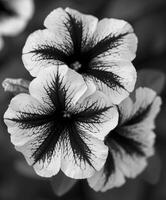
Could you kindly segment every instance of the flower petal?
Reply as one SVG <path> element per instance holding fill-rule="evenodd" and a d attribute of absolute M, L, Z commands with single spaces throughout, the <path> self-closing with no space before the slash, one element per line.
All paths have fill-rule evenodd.
<path fill-rule="evenodd" d="M 89 185 L 96 191 L 100 191 L 104 192 L 112 188 L 122 186 L 125 182 L 125 177 L 131 178 L 135 178 L 146 166 L 146 159 L 144 158 L 140 158 L 130 157 L 123 152 L 123 150 L 119 153 L 115 154 L 113 153 L 114 160 L 113 161 L 114 169 L 110 174 L 105 167 L 106 165 L 98 172 L 97 172 L 90 178 L 88 180 Z"/>
<path fill-rule="evenodd" d="M 137 47 L 137 38 L 133 32 L 133 29 L 130 24 L 129 25 L 126 21 L 115 19 L 104 19 L 98 22 L 97 28 L 94 34 L 94 43 L 91 52 L 92 57 L 95 58 L 96 56 L 101 57 L 109 57 L 109 60 L 130 60 L 130 61 L 134 59 Z"/>
<path fill-rule="evenodd" d="M 82 100 L 81 98 L 77 103 L 75 108 L 79 111 L 76 115 L 76 118 L 78 123 L 82 130 L 83 130 L 88 134 L 101 140 L 104 140 L 105 136 L 109 133 L 109 131 L 113 129 L 117 126 L 118 120 L 118 114 L 117 107 L 111 104 L 111 102 L 102 92 L 96 91 L 95 93 Z"/>
<path fill-rule="evenodd" d="M 110 189 L 115 187 L 119 187 L 125 183 L 125 178 L 123 174 L 120 170 L 118 166 L 119 163 L 118 162 L 115 158 L 115 160 L 113 160 L 113 154 L 112 157 L 110 153 L 109 153 L 105 164 L 103 168 L 99 171 L 97 172 L 91 177 L 87 179 L 89 186 L 95 190 L 95 191 L 99 191 L 104 192 Z"/>
<path fill-rule="evenodd" d="M 47 111 L 40 102 L 36 99 L 27 94 L 19 94 L 11 100 L 9 107 L 4 116 L 5 123 L 8 127 L 8 130 L 11 135 L 11 141 L 15 146 L 16 150 L 21 152 L 25 157 L 29 165 L 33 165 L 34 168 L 37 174 L 41 176 L 48 177 L 52 176 L 58 173 L 61 164 L 60 159 L 61 161 L 61 152 L 60 147 L 58 141 L 59 137 L 58 136 L 58 132 L 55 128 L 47 118 L 49 117 Z M 54 133 L 54 140 L 53 138 Z M 52 132 L 55 131 L 55 133 Z"/>
<path fill-rule="evenodd" d="M 70 107 L 69 103 L 74 105 L 78 100 L 87 90 L 87 86 L 84 81 L 81 75 L 80 75 L 73 70 L 69 69 L 67 66 L 63 65 L 64 66 L 55 66 L 44 69 L 39 73 L 38 77 L 33 80 L 30 84 L 29 89 L 31 95 L 36 98 L 41 102 L 45 104 L 45 106 L 48 106 L 56 102 L 55 96 L 58 95 L 58 91 L 60 93 L 61 92 L 65 93 L 66 97 L 66 102 Z"/>
<path fill-rule="evenodd" d="M 33 114 L 39 115 L 42 115 L 42 106 L 38 100 L 34 98 L 27 94 L 19 94 L 12 99 L 8 109 L 7 110 L 4 115 L 4 121 L 8 128 L 8 131 L 11 135 L 11 141 L 14 145 L 21 146 L 39 135 L 40 135 L 39 129 L 38 126 L 35 130 L 32 123 L 32 126 L 28 126 L 28 123 L 24 128 L 23 121 L 23 116 L 25 116 L 29 115 L 33 118 Z M 32 118 L 30 121 L 29 122 L 33 120 Z"/>
<path fill-rule="evenodd" d="M 37 174 L 43 177 L 51 177 L 55 175 L 59 172 L 61 164 L 61 150 L 58 143 L 55 146 L 51 153 L 52 154 L 47 154 L 38 161 L 36 163 L 36 158 L 37 154 L 40 154 L 40 149 L 42 144 L 46 138 L 44 136 L 39 139 L 40 138 L 35 138 L 31 140 L 22 146 L 17 146 L 15 147 L 17 151 L 21 152 L 25 157 L 25 158 L 29 165 L 32 165 Z"/>
<path fill-rule="evenodd" d="M 94 33 L 97 27 L 98 19 L 95 17 L 91 15 L 83 14 L 75 10 L 70 8 L 66 8 L 65 11 L 74 19 L 77 26 L 83 26 L 81 27 L 82 31 L 82 36 L 81 41 L 82 39 L 81 43 L 82 41 L 81 45 L 82 49 L 87 46 L 92 39 Z M 72 40 L 74 39 L 74 35 L 73 34 Z M 74 44 L 74 41 L 73 42 Z"/>
<path fill-rule="evenodd" d="M 49 14 L 45 20 L 44 25 L 51 31 L 63 38 L 63 40 L 68 40 L 73 47 L 73 50 L 77 46 L 81 48 L 82 47 L 83 48 L 88 42 L 91 39 L 94 32 L 96 28 L 98 20 L 97 18 L 90 15 L 81 14 L 81 13 L 75 10 L 68 8 L 67 7 L 64 11 L 62 8 L 58 8 L 53 11 Z"/>
<path fill-rule="evenodd" d="M 135 97 L 136 99 L 134 104 L 133 107 L 131 115 L 131 119 L 128 123 L 128 125 L 139 124 L 141 125 L 139 126 L 143 126 L 148 129 L 154 129 L 154 121 L 156 117 L 160 110 L 161 102 L 161 98 L 157 96 L 156 92 L 148 88 L 138 88 L 136 91 Z"/>
<path fill-rule="evenodd" d="M 154 124 L 154 120 L 160 108 L 161 100 L 159 97 L 156 97 L 156 93 L 150 89 L 146 88 L 140 88 L 136 90 L 136 94 L 135 103 L 132 102 L 131 98 L 128 98 L 122 102 L 119 106 L 119 112 L 120 118 L 118 126 L 111 132 L 107 135 L 105 139 L 105 143 L 109 148 L 109 153 L 105 164 L 103 168 L 91 178 L 88 181 L 91 187 L 98 191 L 105 191 L 114 187 L 118 187 L 125 182 L 125 177 L 130 178 L 134 178 L 143 171 L 147 164 L 147 158 L 153 155 L 154 149 L 155 133 L 153 132 Z"/>
<path fill-rule="evenodd" d="M 42 30 L 40 30 L 36 31 L 29 36 L 27 40 L 23 49 L 23 54 L 22 56 L 23 62 L 26 68 L 30 73 L 34 77 L 38 75 L 41 70 L 50 66 L 52 66 L 63 65 L 63 61 L 65 61 L 66 57 L 70 50 L 70 45 L 67 45 L 65 39 L 59 37 L 55 34 L 46 29 Z"/>
<path fill-rule="evenodd" d="M 129 97 L 127 98 L 121 102 L 118 106 L 119 114 L 119 123 L 120 127 L 121 125 L 125 124 L 125 122 L 129 119 L 130 119 L 133 107 L 133 102 L 131 98 Z"/>
<path fill-rule="evenodd" d="M 62 164 L 61 168 L 64 173 L 68 176 L 75 179 L 82 179 L 87 178 L 93 175 L 95 172 L 96 171 L 100 170 L 104 164 L 105 163 L 108 152 L 108 149 L 104 142 L 95 138 L 84 132 L 84 134 L 80 135 L 80 137 L 83 143 L 86 144 L 87 148 L 89 152 L 88 153 L 89 157 L 86 160 L 78 155 L 75 154 L 75 151 L 73 154 L 73 147 L 71 143 L 68 143 L 69 146 L 66 146 L 66 148 L 64 150 L 62 158 Z M 66 150 L 67 148 L 67 152 L 66 154 Z M 78 146 L 80 145 L 78 144 L 77 144 Z"/>
<path fill-rule="evenodd" d="M 118 104 L 128 96 L 131 91 L 133 91 L 135 85 L 136 79 L 136 71 L 134 67 L 131 62 L 127 61 L 120 61 L 114 62 L 105 60 L 104 62 L 99 59 L 96 59 L 96 61 L 93 61 L 89 70 L 88 69 L 88 74 L 93 80 L 97 86 L 97 88 L 105 93 L 109 97 L 113 104 Z"/>

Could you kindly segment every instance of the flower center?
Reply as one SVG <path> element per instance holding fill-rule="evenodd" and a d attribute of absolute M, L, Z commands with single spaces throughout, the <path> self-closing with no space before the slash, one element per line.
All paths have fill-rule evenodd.
<path fill-rule="evenodd" d="M 69 66 L 76 71 L 78 71 L 81 67 L 81 66 L 80 62 L 76 61 Z"/>
<path fill-rule="evenodd" d="M 71 114 L 67 111 L 63 111 L 62 114 L 63 117 L 66 118 L 70 118 L 71 116 Z"/>

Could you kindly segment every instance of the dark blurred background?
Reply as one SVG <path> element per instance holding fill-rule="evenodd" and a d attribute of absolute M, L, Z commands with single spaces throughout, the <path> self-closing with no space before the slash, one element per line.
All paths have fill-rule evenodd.
<path fill-rule="evenodd" d="M 23 157 L 17 152 L 14 149 L 10 142 L 9 135 L 3 122 L 3 115 L 11 99 L 12 95 L 4 92 L 2 87 L 0 87 L 0 200 L 54 200 L 58 199 L 75 200 L 122 200 L 166 200 L 166 125 L 166 93 L 165 86 L 161 94 L 163 101 L 162 109 L 157 119 L 157 125 L 156 132 L 157 136 L 156 147 L 156 154 L 150 159 L 148 168 L 137 178 L 133 180 L 128 180 L 126 184 L 121 188 L 113 189 L 105 193 L 97 193 L 90 189 L 85 181 L 80 181 L 67 193 L 61 197 L 56 196 L 49 181 L 37 177 L 25 162 Z M 0 52 L 0 84 L 6 77 L 17 78 L 25 78 L 31 80 L 30 76 L 24 67 L 21 58 L 22 48 L 28 35 L 37 29 L 43 28 L 43 21 L 50 11 L 58 7 L 70 7 L 85 13 L 95 15 L 100 19 L 104 17 L 111 17 L 123 19 L 129 21 L 133 26 L 138 37 L 139 41 L 137 56 L 134 63 L 137 70 L 144 68 L 158 70 L 166 74 L 166 0 L 81 0 L 35 0 L 35 14 L 28 24 L 25 30 L 19 35 L 15 37 L 8 37 L 4 38 L 5 43 L 4 47 Z"/>

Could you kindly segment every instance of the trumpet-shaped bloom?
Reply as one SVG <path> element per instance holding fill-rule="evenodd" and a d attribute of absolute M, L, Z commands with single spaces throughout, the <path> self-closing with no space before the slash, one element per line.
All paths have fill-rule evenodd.
<path fill-rule="evenodd" d="M 0 0 L 0 35 L 16 35 L 22 31 L 25 27 L 28 21 L 32 16 L 34 9 L 34 7 L 33 0 Z"/>
<path fill-rule="evenodd" d="M 92 177 L 88 179 L 89 185 L 97 191 L 105 191 L 113 187 L 118 187 L 122 185 L 125 181 L 125 177 L 129 178 L 133 178 L 143 171 L 147 164 L 147 158 L 153 155 L 154 149 L 153 147 L 155 138 L 155 134 L 153 130 L 155 126 L 154 125 L 154 120 L 160 109 L 161 100 L 159 96 L 158 98 L 153 90 L 146 88 L 138 88 L 136 91 L 135 103 L 130 99 L 132 98 L 128 98 L 122 102 L 119 106 L 119 117 L 120 115 L 118 126 L 106 136 L 105 143 L 109 147 L 109 152 L 106 163 L 103 168 Z"/>
<path fill-rule="evenodd" d="M 122 20 L 112 19 L 105 18 L 100 21 L 94 16 L 82 14 L 79 12 L 69 8 L 64 9 L 59 8 L 56 9 L 47 16 L 44 22 L 45 29 L 36 31 L 29 36 L 23 49 L 23 61 L 25 66 L 34 78 L 44 68 L 51 66 L 57 67 L 57 63 L 60 66 L 65 64 L 72 69 L 83 75 L 84 79 L 87 80 L 92 79 L 99 90 L 101 90 L 110 97 L 111 101 L 115 104 L 119 104 L 124 99 L 125 99 L 134 88 L 136 77 L 136 72 L 131 62 L 135 58 L 135 54 L 137 46 L 137 39 L 130 24 Z"/>
<path fill-rule="evenodd" d="M 107 96 L 97 90 L 93 82 L 85 82 L 81 75 L 63 65 L 58 68 L 50 67 L 42 70 L 34 80 L 30 83 L 29 90 L 29 94 L 22 93 L 13 98 L 4 116 L 5 122 L 11 135 L 11 141 L 15 146 L 15 148 L 23 154 L 29 164 L 33 166 L 37 174 L 46 177 L 50 177 L 58 173 L 60 169 L 68 176 L 77 179 L 91 177 L 95 172 L 100 170 L 103 166 L 106 160 L 108 152 L 108 148 L 104 143 L 104 137 L 118 124 L 118 114 L 117 107 L 113 106 L 108 100 Z"/>

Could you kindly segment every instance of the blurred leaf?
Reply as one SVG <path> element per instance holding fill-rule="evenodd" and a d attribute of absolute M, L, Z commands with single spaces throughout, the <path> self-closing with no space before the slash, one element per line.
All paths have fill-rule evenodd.
<path fill-rule="evenodd" d="M 55 194 L 58 196 L 61 196 L 65 194 L 75 185 L 77 181 L 76 179 L 72 179 L 66 176 L 60 171 L 57 175 L 52 178 L 51 179 L 51 185 Z"/>
<path fill-rule="evenodd" d="M 16 162 L 15 160 L 14 166 L 18 173 L 24 176 L 35 179 L 43 179 L 35 173 L 32 167 L 28 165 L 25 161 L 21 160 L 17 160 Z"/>
<path fill-rule="evenodd" d="M 3 89 L 4 87 L 5 92 L 10 92 L 14 94 L 15 95 L 21 93 L 29 93 L 29 89 L 28 89 L 30 82 L 30 81 L 24 79 L 20 79 L 6 78 L 2 83 Z"/>
<path fill-rule="evenodd" d="M 161 162 L 160 158 L 158 154 L 155 154 L 155 156 L 151 157 L 148 162 L 148 166 L 147 168 L 142 175 L 144 180 L 151 184 L 157 184 L 159 182 L 161 173 Z"/>
<path fill-rule="evenodd" d="M 161 12 L 159 11 L 156 13 L 150 14 L 152 15 L 142 17 L 141 19 L 135 22 L 134 27 L 135 32 L 138 37 L 139 45 L 138 44 L 137 58 L 135 58 L 139 60 L 150 59 L 154 59 L 155 56 L 159 56 L 165 52 L 166 48 L 166 36 L 165 38 L 166 32 L 166 28 L 165 24 L 166 12 L 161 10 Z"/>
<path fill-rule="evenodd" d="M 148 13 L 152 10 L 156 8 L 162 4 L 164 4 L 164 0 L 157 0 L 159 1 L 153 0 L 145 0 L 147 1 L 141 0 L 118 0 L 114 1 L 108 1 L 108 3 L 107 7 L 105 11 L 105 15 L 109 17 L 119 18 L 131 20 L 138 18 L 140 18 L 144 13 Z"/>
<path fill-rule="evenodd" d="M 92 189 L 91 189 L 87 183 L 85 184 L 84 185 L 84 191 L 86 198 L 84 199 L 93 200 L 138 200 L 142 199 L 142 195 L 144 190 L 143 181 L 140 179 L 137 178 L 133 179 L 128 179 L 124 185 L 120 187 L 111 189 L 105 192 L 96 192 Z"/>
<path fill-rule="evenodd" d="M 165 77 L 164 73 L 161 72 L 161 71 L 149 69 L 143 69 L 139 71 L 138 70 L 137 78 L 137 82 L 135 88 L 142 87 L 146 87 L 150 88 L 154 90 L 159 94 L 161 93 L 164 87 L 165 83 Z"/>

